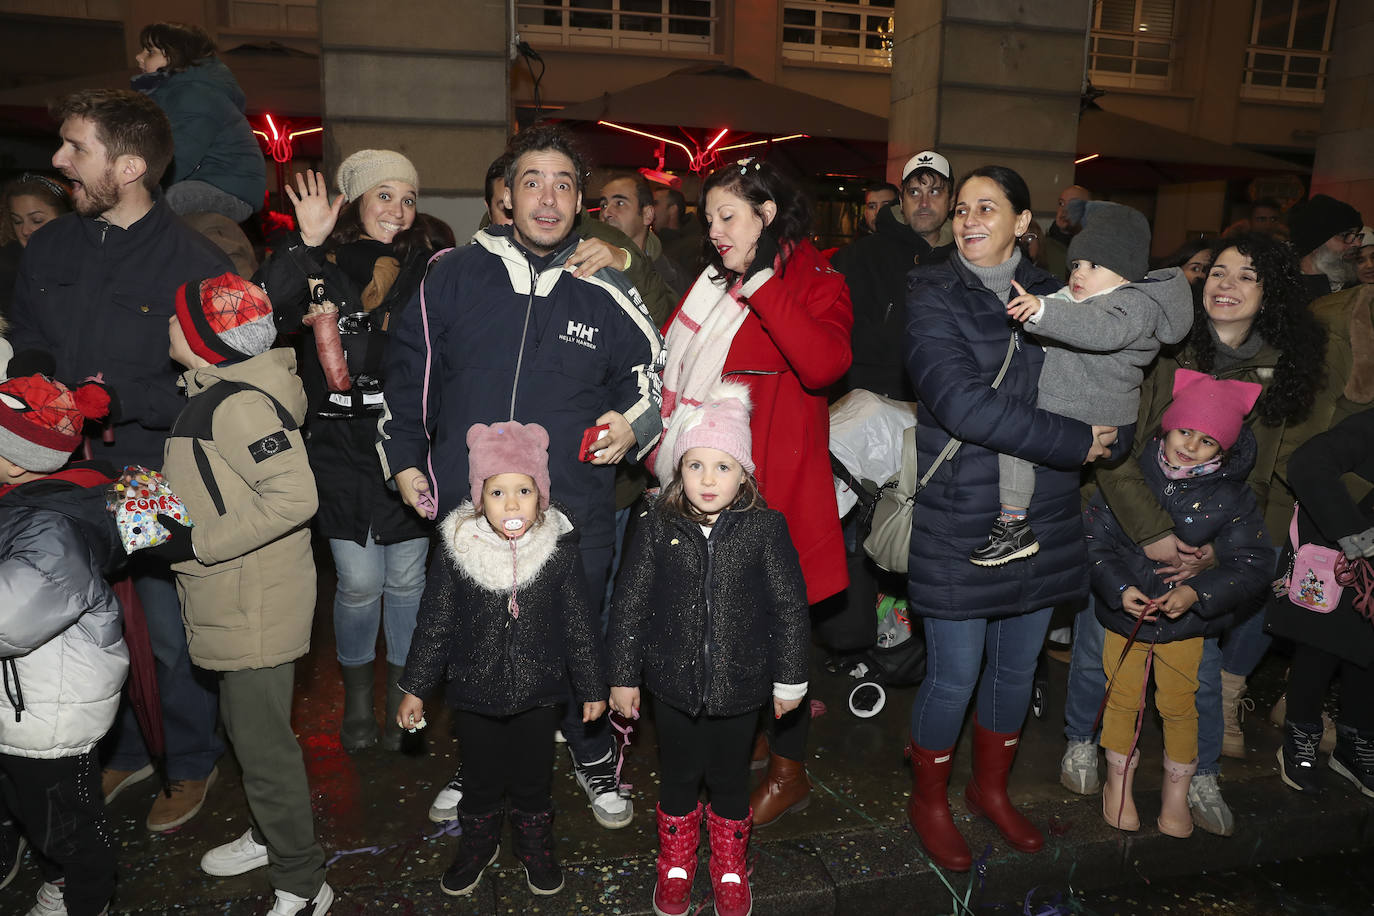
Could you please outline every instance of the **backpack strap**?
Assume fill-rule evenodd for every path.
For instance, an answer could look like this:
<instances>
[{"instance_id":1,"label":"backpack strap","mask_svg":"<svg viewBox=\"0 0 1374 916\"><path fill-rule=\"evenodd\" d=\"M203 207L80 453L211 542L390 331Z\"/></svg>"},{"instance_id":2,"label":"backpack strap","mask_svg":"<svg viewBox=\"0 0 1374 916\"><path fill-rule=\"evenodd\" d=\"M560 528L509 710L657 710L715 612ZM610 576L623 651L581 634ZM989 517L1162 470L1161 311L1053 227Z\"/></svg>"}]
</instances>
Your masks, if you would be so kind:
<instances>
[{"instance_id":1,"label":"backpack strap","mask_svg":"<svg viewBox=\"0 0 1374 916\"><path fill-rule=\"evenodd\" d=\"M284 429L291 431L298 429L298 425L288 409L267 391L247 383L223 379L189 400L187 406L178 417L170 433L171 438L190 438L194 462L219 516L225 516L227 508L201 441L213 439L213 415L220 405L231 396L246 391L252 391L266 396L273 405Z\"/></svg>"}]
</instances>

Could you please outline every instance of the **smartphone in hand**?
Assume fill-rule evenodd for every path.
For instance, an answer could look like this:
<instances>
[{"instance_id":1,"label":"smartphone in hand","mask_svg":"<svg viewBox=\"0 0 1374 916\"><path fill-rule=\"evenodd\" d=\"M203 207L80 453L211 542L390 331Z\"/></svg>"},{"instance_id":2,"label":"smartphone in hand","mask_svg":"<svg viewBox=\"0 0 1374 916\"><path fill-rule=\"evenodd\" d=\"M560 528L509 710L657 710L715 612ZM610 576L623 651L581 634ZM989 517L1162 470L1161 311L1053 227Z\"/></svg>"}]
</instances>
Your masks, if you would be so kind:
<instances>
[{"instance_id":1,"label":"smartphone in hand","mask_svg":"<svg viewBox=\"0 0 1374 916\"><path fill-rule=\"evenodd\" d=\"M598 456L592 447L610 430L609 424L603 424L586 429L583 434L579 451L579 460L583 462L590 462Z\"/></svg>"}]
</instances>

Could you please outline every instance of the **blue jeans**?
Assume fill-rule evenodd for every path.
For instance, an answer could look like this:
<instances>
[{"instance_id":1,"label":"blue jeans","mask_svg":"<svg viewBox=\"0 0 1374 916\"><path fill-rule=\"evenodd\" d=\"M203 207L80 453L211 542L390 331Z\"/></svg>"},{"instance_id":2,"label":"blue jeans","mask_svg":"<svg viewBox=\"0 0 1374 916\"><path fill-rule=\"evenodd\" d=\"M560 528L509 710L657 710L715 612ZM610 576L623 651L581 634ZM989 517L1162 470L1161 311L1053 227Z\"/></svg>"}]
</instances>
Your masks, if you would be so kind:
<instances>
[{"instance_id":1,"label":"blue jeans","mask_svg":"<svg viewBox=\"0 0 1374 916\"><path fill-rule=\"evenodd\" d=\"M137 574L133 580L144 610L155 660L166 748L166 774L169 780L205 780L226 748L216 733L218 700L215 677L208 672L193 667L187 649L187 642L177 591L169 570L159 574ZM126 700L105 742L110 754L104 766L120 770L137 771L149 762L149 755L131 705Z\"/></svg>"},{"instance_id":2,"label":"blue jeans","mask_svg":"<svg viewBox=\"0 0 1374 916\"><path fill-rule=\"evenodd\" d=\"M387 663L403 666L406 661L425 583L429 538L415 538L384 545L376 542L369 533L367 546L361 546L351 540L329 539L338 579L334 605L334 622L338 661L345 666L369 665L374 661L378 629L384 623Z\"/></svg>"},{"instance_id":3,"label":"blue jeans","mask_svg":"<svg viewBox=\"0 0 1374 916\"><path fill-rule=\"evenodd\" d=\"M592 763L605 757L614 744L614 735L606 716L592 723L583 723L581 703L572 696L570 691L569 701L559 728L562 732L575 759L580 763ZM581 554L589 601L603 596L614 550L613 544L598 548L584 549ZM600 633L604 634L608 617L607 608L602 604Z\"/></svg>"},{"instance_id":4,"label":"blue jeans","mask_svg":"<svg viewBox=\"0 0 1374 916\"><path fill-rule=\"evenodd\" d=\"M1096 617L1095 596L1090 595L1087 606L1075 615L1073 626L1073 639L1065 706L1066 738L1070 741L1097 741L1093 726L1105 695L1106 679L1103 668L1102 653L1105 630Z\"/></svg>"},{"instance_id":5,"label":"blue jeans","mask_svg":"<svg viewBox=\"0 0 1374 916\"><path fill-rule=\"evenodd\" d=\"M956 743L969 701L977 687L977 721L983 728L1002 733L1019 732L1028 711L1036 666L1053 610L1048 607L1023 614L992 619L981 618L959 621L924 618L927 653L927 673L917 693L912 709L911 734L920 747L936 750L952 747Z\"/></svg>"}]
</instances>

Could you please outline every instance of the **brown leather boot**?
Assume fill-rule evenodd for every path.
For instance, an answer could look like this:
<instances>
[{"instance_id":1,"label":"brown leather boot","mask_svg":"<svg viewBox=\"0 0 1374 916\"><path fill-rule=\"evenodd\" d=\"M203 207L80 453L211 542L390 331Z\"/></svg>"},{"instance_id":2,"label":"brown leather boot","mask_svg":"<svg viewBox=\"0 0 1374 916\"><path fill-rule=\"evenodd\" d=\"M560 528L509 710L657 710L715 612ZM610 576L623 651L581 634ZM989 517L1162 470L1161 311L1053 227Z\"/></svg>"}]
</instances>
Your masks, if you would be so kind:
<instances>
[{"instance_id":1,"label":"brown leather boot","mask_svg":"<svg viewBox=\"0 0 1374 916\"><path fill-rule=\"evenodd\" d=\"M786 758L770 752L767 776L751 795L750 802L753 812L753 823L756 828L769 825L786 813L802 810L809 804L811 785L803 763Z\"/></svg>"}]
</instances>

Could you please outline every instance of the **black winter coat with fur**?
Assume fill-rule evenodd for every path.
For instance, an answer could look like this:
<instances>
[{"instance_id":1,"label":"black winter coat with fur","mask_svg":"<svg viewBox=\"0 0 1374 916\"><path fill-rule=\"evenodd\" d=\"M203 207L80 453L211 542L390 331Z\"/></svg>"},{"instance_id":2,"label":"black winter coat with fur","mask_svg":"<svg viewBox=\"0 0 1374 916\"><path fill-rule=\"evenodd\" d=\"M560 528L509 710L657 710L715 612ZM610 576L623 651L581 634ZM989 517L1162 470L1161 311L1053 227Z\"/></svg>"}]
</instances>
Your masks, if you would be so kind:
<instances>
[{"instance_id":1,"label":"black winter coat with fur","mask_svg":"<svg viewBox=\"0 0 1374 916\"><path fill-rule=\"evenodd\" d=\"M708 540L699 526L652 501L643 503L617 579L607 640L612 686L644 686L660 700L689 715L733 716L758 709L771 699L774 683L799 684L808 681L808 610L805 581L782 513L768 509L722 511Z\"/></svg>"},{"instance_id":2,"label":"black winter coat with fur","mask_svg":"<svg viewBox=\"0 0 1374 916\"><path fill-rule=\"evenodd\" d=\"M403 690L423 698L447 680L446 699L453 708L491 716L504 716L568 701L569 685L579 702L605 702L608 693L600 642L597 636L597 610L589 600L574 527L556 506L547 510L544 522L519 539L513 564L509 543L485 522L472 518L472 503L466 502L447 516L440 526L440 548L431 564L407 661L399 683ZM512 613L512 583L518 612Z\"/></svg>"}]
</instances>

